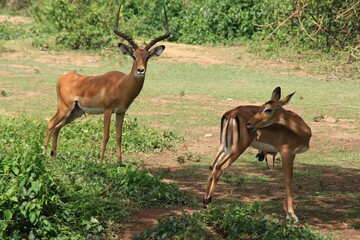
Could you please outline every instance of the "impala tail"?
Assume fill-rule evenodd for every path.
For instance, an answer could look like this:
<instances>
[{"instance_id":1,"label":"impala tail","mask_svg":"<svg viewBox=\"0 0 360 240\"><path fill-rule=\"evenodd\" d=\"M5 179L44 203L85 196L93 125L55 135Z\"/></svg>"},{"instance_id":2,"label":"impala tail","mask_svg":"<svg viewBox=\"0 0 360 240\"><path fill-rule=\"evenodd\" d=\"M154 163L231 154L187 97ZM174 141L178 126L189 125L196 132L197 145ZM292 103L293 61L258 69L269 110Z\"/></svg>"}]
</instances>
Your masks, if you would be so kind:
<instances>
[{"instance_id":1,"label":"impala tail","mask_svg":"<svg viewBox=\"0 0 360 240\"><path fill-rule=\"evenodd\" d=\"M232 117L226 114L225 113L221 120L220 145L219 150L214 161L209 167L210 173L209 171L207 187L205 195L203 199L204 208L207 208L207 206L211 201L211 196L215 189L217 183L222 173L239 155L237 150L237 146L240 138L240 133L239 120L238 116Z\"/></svg>"}]
</instances>

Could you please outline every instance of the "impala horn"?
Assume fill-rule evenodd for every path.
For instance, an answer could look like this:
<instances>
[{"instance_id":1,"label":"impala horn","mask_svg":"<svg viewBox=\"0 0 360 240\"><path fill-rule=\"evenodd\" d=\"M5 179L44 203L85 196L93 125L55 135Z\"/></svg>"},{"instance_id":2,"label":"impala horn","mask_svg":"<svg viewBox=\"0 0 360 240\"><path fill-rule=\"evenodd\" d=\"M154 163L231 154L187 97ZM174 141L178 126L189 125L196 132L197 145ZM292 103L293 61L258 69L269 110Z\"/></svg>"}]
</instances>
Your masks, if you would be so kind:
<instances>
[{"instance_id":1,"label":"impala horn","mask_svg":"<svg viewBox=\"0 0 360 240\"><path fill-rule=\"evenodd\" d=\"M154 39L145 46L145 48L148 52L150 48L158 42L167 38L170 37L170 33L168 27L168 19L165 7L164 5L165 22L165 34L158 37Z\"/></svg>"},{"instance_id":2,"label":"impala horn","mask_svg":"<svg viewBox=\"0 0 360 240\"><path fill-rule=\"evenodd\" d=\"M120 13L122 2L121 2L118 10L116 19L114 29L114 33L127 41L128 41L128 42L134 49L135 50L139 48L138 46L132 38L128 35L118 30L119 15Z\"/></svg>"}]
</instances>

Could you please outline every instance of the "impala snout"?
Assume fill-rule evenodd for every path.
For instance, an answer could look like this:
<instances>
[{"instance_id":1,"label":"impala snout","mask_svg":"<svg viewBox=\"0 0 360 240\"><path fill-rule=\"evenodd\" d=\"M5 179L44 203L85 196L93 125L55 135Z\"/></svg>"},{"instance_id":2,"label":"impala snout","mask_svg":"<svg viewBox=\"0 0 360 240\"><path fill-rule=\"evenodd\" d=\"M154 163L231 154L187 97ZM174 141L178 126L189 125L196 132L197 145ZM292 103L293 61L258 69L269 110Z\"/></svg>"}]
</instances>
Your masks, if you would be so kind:
<instances>
[{"instance_id":1,"label":"impala snout","mask_svg":"<svg viewBox=\"0 0 360 240\"><path fill-rule=\"evenodd\" d=\"M257 128L250 123L252 122L248 122L246 126L249 131L255 131L256 129Z\"/></svg>"},{"instance_id":2,"label":"impala snout","mask_svg":"<svg viewBox=\"0 0 360 240\"><path fill-rule=\"evenodd\" d=\"M139 67L141 68L137 68L136 73L137 76L141 77L145 75L145 68Z\"/></svg>"}]
</instances>

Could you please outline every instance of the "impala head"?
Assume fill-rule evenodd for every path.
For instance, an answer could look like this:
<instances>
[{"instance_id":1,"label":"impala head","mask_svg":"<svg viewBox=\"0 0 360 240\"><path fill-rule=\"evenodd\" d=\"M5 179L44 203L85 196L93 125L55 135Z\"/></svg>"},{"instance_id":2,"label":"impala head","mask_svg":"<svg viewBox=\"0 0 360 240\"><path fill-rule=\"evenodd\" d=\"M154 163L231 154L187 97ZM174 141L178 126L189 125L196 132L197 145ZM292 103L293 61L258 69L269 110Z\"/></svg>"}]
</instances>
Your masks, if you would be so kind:
<instances>
[{"instance_id":1,"label":"impala head","mask_svg":"<svg viewBox=\"0 0 360 240\"><path fill-rule=\"evenodd\" d=\"M117 14L114 29L114 33L127 41L131 46L131 47L125 44L121 43L118 44L120 50L124 55L128 55L132 57L134 61L133 68L133 72L137 78L142 78L145 76L147 64L147 61L152 57L161 55L165 48L164 45L157 46L151 49L156 43L169 37L170 35L168 28L168 21L166 11L164 6L165 20L165 34L158 37L149 42L144 48L139 48L138 46L132 38L124 33L118 30L118 26L120 10L122 4L120 4Z\"/></svg>"},{"instance_id":2,"label":"impala head","mask_svg":"<svg viewBox=\"0 0 360 240\"><path fill-rule=\"evenodd\" d=\"M280 100L281 94L281 89L280 87L276 87L273 91L271 99L260 107L260 110L249 120L247 124L247 128L251 131L253 131L259 128L263 128L271 125L279 121L279 117L282 112L283 110L284 112L283 106L287 104L295 93L295 92L281 99Z\"/></svg>"}]
</instances>

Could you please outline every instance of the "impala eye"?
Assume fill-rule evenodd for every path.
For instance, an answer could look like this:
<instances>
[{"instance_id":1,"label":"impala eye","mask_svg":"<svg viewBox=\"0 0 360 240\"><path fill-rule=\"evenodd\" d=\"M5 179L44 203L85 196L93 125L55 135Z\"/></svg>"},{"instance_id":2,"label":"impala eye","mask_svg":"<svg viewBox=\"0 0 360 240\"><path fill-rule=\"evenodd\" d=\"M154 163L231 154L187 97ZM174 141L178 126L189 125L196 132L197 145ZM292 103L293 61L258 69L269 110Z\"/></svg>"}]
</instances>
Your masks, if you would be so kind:
<instances>
[{"instance_id":1,"label":"impala eye","mask_svg":"<svg viewBox=\"0 0 360 240\"><path fill-rule=\"evenodd\" d=\"M263 112L267 114L271 114L272 113L272 109L270 108L268 108L263 111Z\"/></svg>"}]
</instances>

